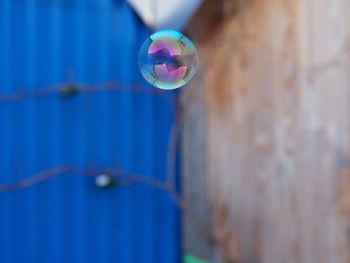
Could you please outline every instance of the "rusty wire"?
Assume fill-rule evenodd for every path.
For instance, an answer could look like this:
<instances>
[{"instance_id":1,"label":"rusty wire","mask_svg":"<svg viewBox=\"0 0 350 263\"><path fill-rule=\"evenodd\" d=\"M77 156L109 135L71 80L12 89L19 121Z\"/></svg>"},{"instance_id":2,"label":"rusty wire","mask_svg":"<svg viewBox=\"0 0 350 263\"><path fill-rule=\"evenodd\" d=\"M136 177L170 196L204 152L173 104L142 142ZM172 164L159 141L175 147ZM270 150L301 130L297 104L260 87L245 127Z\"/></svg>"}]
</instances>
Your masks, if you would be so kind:
<instances>
[{"instance_id":1,"label":"rusty wire","mask_svg":"<svg viewBox=\"0 0 350 263\"><path fill-rule=\"evenodd\" d=\"M191 107L192 102L195 100L195 93L191 92L190 103L183 107L180 106L175 102L174 106L175 116L169 136L168 146L167 161L166 180L160 180L154 177L131 172L120 166L98 169L94 167L79 168L68 164L58 165L41 171L29 177L17 181L17 182L5 184L0 184L0 192L9 192L16 191L32 187L52 178L69 174L80 176L94 177L100 174L106 174L115 180L118 186L128 186L140 184L147 185L168 193L180 211L185 214L195 230L204 238L212 239L212 235L210 231L201 226L200 221L189 209L184 198L177 190L176 177L176 167L178 147L184 120L187 112ZM45 97L54 94L58 94L63 98L72 96L81 93L122 90L133 92L142 92L149 93L153 95L164 95L168 92L157 89L148 89L141 85L126 85L120 84L114 81L99 84L65 83L59 83L28 92L20 91L0 95L0 103L16 102L28 99L35 99Z\"/></svg>"},{"instance_id":2,"label":"rusty wire","mask_svg":"<svg viewBox=\"0 0 350 263\"><path fill-rule=\"evenodd\" d=\"M163 95L167 94L166 92L158 89L154 89L148 88L142 85L136 84L126 84L120 83L116 81L108 81L110 82L92 84L72 82L66 82L58 83L39 88L31 89L22 89L4 94L0 94L0 103L9 102L15 102L23 100L32 99L37 99L49 96L49 95L56 94L63 98L82 93L88 93L108 91L124 91L137 92L148 93L154 95Z\"/></svg>"}]
</instances>

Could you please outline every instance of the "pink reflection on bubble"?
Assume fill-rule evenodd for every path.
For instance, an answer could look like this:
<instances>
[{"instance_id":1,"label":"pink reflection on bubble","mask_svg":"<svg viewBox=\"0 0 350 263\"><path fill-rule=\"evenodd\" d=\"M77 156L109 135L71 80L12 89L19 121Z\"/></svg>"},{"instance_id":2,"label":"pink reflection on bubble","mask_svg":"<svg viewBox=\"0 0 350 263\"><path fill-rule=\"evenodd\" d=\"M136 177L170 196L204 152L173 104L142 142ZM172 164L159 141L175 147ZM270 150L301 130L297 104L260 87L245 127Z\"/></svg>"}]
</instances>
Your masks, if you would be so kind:
<instances>
[{"instance_id":1,"label":"pink reflection on bubble","mask_svg":"<svg viewBox=\"0 0 350 263\"><path fill-rule=\"evenodd\" d=\"M154 54L158 51L163 49L167 49L168 50L170 55L172 56L176 55L180 55L181 53L179 49L177 51L176 47L177 43L173 41L154 41L150 46L148 52L150 55Z\"/></svg>"},{"instance_id":2,"label":"pink reflection on bubble","mask_svg":"<svg viewBox=\"0 0 350 263\"><path fill-rule=\"evenodd\" d=\"M161 64L163 65L159 65L155 66L155 71L157 74L158 78L164 81L169 82L178 81L184 78L188 69L188 67L187 66L183 66L171 71L168 70L165 64Z\"/></svg>"}]
</instances>

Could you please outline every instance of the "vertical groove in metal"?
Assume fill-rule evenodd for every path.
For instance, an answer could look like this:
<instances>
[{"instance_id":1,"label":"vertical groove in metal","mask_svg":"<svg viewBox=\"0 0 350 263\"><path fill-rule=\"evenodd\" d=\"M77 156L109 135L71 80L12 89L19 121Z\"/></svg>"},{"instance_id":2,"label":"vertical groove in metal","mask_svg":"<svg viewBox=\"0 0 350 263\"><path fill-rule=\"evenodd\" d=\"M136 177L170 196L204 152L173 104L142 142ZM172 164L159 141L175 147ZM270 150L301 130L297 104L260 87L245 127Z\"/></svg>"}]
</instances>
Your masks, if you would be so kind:
<instances>
[{"instance_id":1,"label":"vertical groove in metal","mask_svg":"<svg viewBox=\"0 0 350 263\"><path fill-rule=\"evenodd\" d=\"M77 216L71 217L71 222L74 227L74 233L71 237L74 243L75 251L72 251L72 257L75 257L74 262L81 263L87 262L87 242L86 209L87 205L86 200L86 192L87 182L86 178L82 178L76 177L77 184L75 188L73 208ZM87 73L88 66L86 63L86 56L88 55L86 52L86 25L87 1L83 0L76 0L75 8L72 9L72 18L74 30L72 35L75 57L74 70L72 69L73 78L79 82L89 82L89 77ZM81 94L76 104L80 107L76 108L76 118L80 119L80 123L74 126L74 147L76 150L76 155L72 157L77 167L86 167L88 164L86 158L86 153L88 149L86 144L87 138L87 124L89 116L87 115L89 106L89 102L88 100L89 94Z\"/></svg>"},{"instance_id":2,"label":"vertical groove in metal","mask_svg":"<svg viewBox=\"0 0 350 263\"><path fill-rule=\"evenodd\" d=\"M24 211L22 219L20 223L24 225L24 232L22 232L24 241L22 255L24 262L28 258L38 261L38 255L39 251L38 244L39 244L37 235L38 229L37 190L37 186L24 191L20 201L24 209ZM22 141L23 147L23 156L19 155L20 160L18 165L21 165L25 177L29 176L37 171L38 157L36 150L37 140L36 136L37 130L37 104L32 101L25 101L21 115L28 115L22 122L21 131L25 131L24 137L26 141ZM22 88L27 90L30 92L34 91L37 83L37 59L36 61L37 53L36 48L37 35L35 2L32 0L27 3L25 13L26 33L24 43L26 43L25 55L26 67L25 65L26 79L26 83L24 83Z\"/></svg>"},{"instance_id":3,"label":"vertical groove in metal","mask_svg":"<svg viewBox=\"0 0 350 263\"><path fill-rule=\"evenodd\" d=\"M51 203L54 208L51 215L52 241L53 245L51 251L51 258L48 260L53 263L58 263L63 262L63 233L62 229L56 226L62 226L63 220L62 221L64 208L63 199L64 191L62 186L63 180L59 177L52 179L51 195L52 197ZM58 7L60 0L54 0L49 12L51 27L50 43L51 59L51 77L53 82L56 83L62 80L62 62L61 57L63 57L61 39L63 34L62 25L62 16L61 9ZM52 135L51 146L52 148L51 165L55 166L61 164L62 141L60 132L62 128L61 123L61 111L59 99L57 97L52 99L52 117L55 121L52 122Z\"/></svg>"},{"instance_id":4,"label":"vertical groove in metal","mask_svg":"<svg viewBox=\"0 0 350 263\"><path fill-rule=\"evenodd\" d=\"M15 34L14 32L19 30L26 23L26 10L23 6L20 8L12 8L10 14L10 24L12 33L9 37L11 42L10 61L9 65L10 69L11 79L10 85L13 92L19 91L25 80L25 63L26 59L25 52L25 47L21 47L21 43L26 43L25 35L25 31L20 34ZM21 179L25 177L22 170L20 173L17 169L24 165L21 155L25 154L26 133L22 135L22 122L12 121L12 120L19 119L24 109L26 102L22 101L15 105L11 105L11 121L9 124L11 127L11 144L12 150L9 157L12 179ZM16 263L24 260L23 255L28 254L27 249L25 246L25 239L21 237L21 233L27 234L27 230L25 227L25 222L20 221L25 217L25 206L21 201L26 193L22 192L17 194L11 193L12 209L12 247L12 258ZM18 249L24 252L23 254L16 253L15 244Z\"/></svg>"},{"instance_id":5,"label":"vertical groove in metal","mask_svg":"<svg viewBox=\"0 0 350 263\"><path fill-rule=\"evenodd\" d=\"M112 153L114 165L120 165L129 170L133 169L134 157L134 151L132 143L132 138L138 134L134 130L134 117L136 113L132 107L136 106L133 100L134 96L131 92L125 91L119 91L111 96L110 105L111 112L110 121L112 124L111 131ZM137 253L134 253L135 249L133 247L137 238L137 233L135 230L135 221L134 212L137 207L135 207L135 188L125 188L120 191L114 199L114 206L112 206L113 218L118 223L113 233L113 237L115 248L111 262L136 262ZM129 83L133 82L131 69L131 59L133 50L131 44L131 35L136 34L130 22L130 17L128 17L128 10L125 5L119 4L110 22L111 24L110 30L111 38L111 69L110 76L116 76L121 83ZM121 248L125 248L123 253L117 252Z\"/></svg>"},{"instance_id":6,"label":"vertical groove in metal","mask_svg":"<svg viewBox=\"0 0 350 263\"><path fill-rule=\"evenodd\" d=\"M94 178L67 173L46 180L30 188L11 192L0 192L0 263L70 262L167 263L180 263L179 231L177 210L169 195L157 189L142 184L102 189L96 188ZM119 166L128 171L164 180L166 176L167 149L173 114L173 96L171 92L161 96L155 96L147 92L138 92L127 90L117 90L75 94L64 99L57 93L46 96L11 102L0 101L0 184L15 182L41 171L61 165L69 165L82 168L93 167L100 169ZM18 91L34 91L53 84L68 82L91 83L105 83L112 80L127 84L144 83L137 68L137 56L140 45L150 32L142 25L125 1L105 0L46 1L34 0L20 1L0 0L0 95Z\"/></svg>"},{"instance_id":7,"label":"vertical groove in metal","mask_svg":"<svg viewBox=\"0 0 350 263\"><path fill-rule=\"evenodd\" d=\"M11 92L11 78L9 66L10 62L10 48L11 44L10 39L11 35L10 26L10 18L11 6L9 2L10 0L0 2L1 6L0 14L0 37L2 41L0 41L0 72L1 70L0 79L0 84L3 92ZM1 145L0 150L0 164L1 170L0 183L6 183L11 182L11 170L10 159L9 157L11 153L11 131L10 127L11 123L11 109L10 105L0 105L0 116L1 120L0 131L0 141ZM5 193L0 196L0 207L1 211L0 222L0 244L2 252L0 255L0 262L12 262L12 250L13 246L12 224L12 202L10 193Z\"/></svg>"},{"instance_id":8,"label":"vertical groove in metal","mask_svg":"<svg viewBox=\"0 0 350 263\"><path fill-rule=\"evenodd\" d=\"M88 262L110 262L112 244L110 244L110 233L109 229L114 225L111 224L110 203L110 195L109 191L105 192L102 190L99 195L94 195L90 194L92 189L88 187L87 201L89 205L87 207L87 240ZM88 97L87 120L88 124L87 129L87 149L89 149L85 158L95 166L104 167L111 166L111 162L109 144L109 133L108 112L109 110L108 95L105 91L97 94L90 94ZM98 15L91 11L87 13L87 23L86 27L89 29L85 38L87 65L96 65L96 67L88 72L88 81L102 83L108 81L108 75L109 65L107 49L109 39L108 34L108 11ZM101 5L108 4L108 1L101 1ZM88 56L94 52L96 52L96 56Z\"/></svg>"}]
</instances>

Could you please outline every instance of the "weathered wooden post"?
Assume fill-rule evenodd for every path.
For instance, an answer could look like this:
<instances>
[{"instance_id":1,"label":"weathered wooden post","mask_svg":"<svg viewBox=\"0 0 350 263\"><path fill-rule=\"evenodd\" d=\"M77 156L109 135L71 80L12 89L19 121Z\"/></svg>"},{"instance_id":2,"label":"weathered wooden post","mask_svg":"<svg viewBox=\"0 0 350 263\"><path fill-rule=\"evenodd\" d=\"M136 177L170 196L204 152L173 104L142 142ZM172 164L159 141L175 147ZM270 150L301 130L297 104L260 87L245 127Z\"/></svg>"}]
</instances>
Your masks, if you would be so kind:
<instances>
[{"instance_id":1,"label":"weathered wooden post","mask_svg":"<svg viewBox=\"0 0 350 263\"><path fill-rule=\"evenodd\" d=\"M210 16L214 9L203 7L188 29L194 33L198 32L199 51L202 62L199 80L206 96L202 103L204 111L189 112L189 118L202 120L200 125L205 125L204 129L193 128L193 123L185 127L185 134L200 134L205 142L205 173L208 178L214 216L214 239L224 262L309 263L350 262L350 136L350 70L349 66L350 30L350 2L345 0L295 0L241 1L240 7L222 21L219 15ZM184 150L191 154L191 146L187 145ZM185 169L192 164L190 160L185 163ZM209 6L217 1L208 1L205 5Z\"/></svg>"}]
</instances>

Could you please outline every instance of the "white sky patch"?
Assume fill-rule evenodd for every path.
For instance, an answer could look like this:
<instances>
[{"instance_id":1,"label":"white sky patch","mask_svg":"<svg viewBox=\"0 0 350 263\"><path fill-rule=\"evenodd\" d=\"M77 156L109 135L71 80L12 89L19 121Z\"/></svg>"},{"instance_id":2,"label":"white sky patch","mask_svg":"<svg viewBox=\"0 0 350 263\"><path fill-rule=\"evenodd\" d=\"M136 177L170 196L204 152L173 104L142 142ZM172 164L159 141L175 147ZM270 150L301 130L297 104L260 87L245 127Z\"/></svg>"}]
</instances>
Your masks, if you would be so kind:
<instances>
[{"instance_id":1,"label":"white sky patch","mask_svg":"<svg viewBox=\"0 0 350 263\"><path fill-rule=\"evenodd\" d=\"M186 24L199 7L203 0L128 0L129 4L133 7L138 14L145 23L148 26L154 30L170 29L175 30L181 30Z\"/></svg>"}]
</instances>

